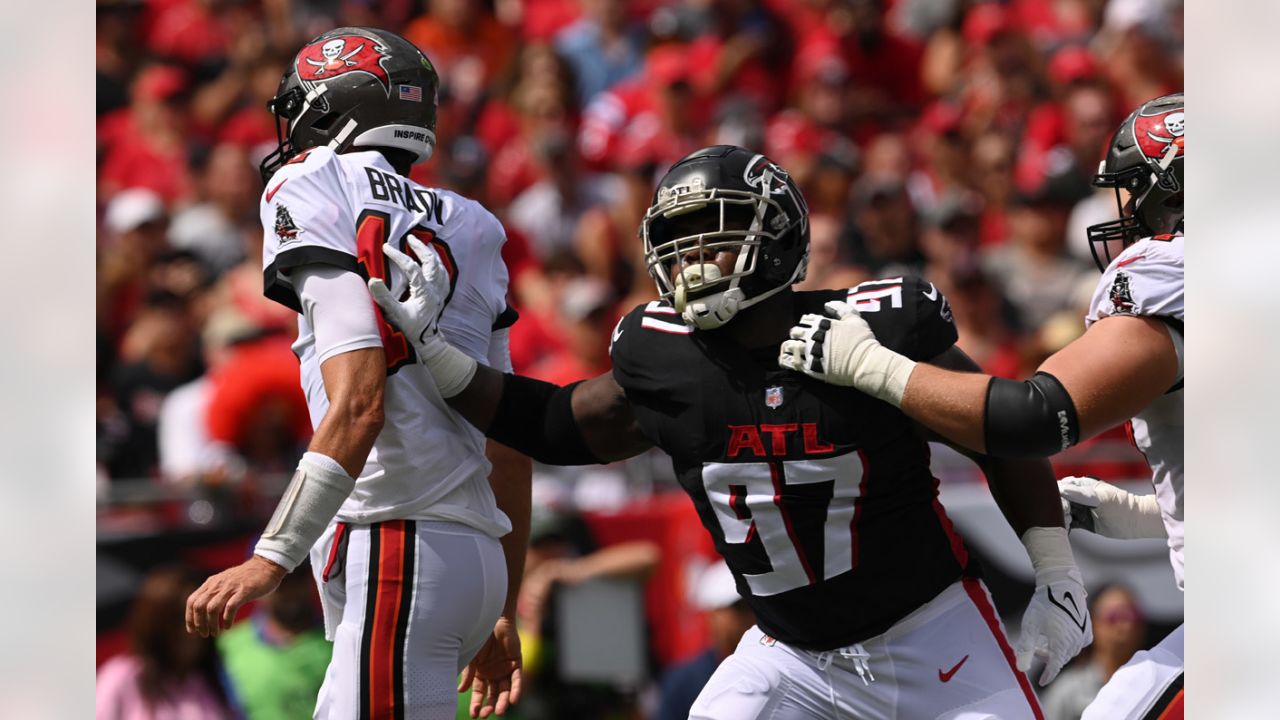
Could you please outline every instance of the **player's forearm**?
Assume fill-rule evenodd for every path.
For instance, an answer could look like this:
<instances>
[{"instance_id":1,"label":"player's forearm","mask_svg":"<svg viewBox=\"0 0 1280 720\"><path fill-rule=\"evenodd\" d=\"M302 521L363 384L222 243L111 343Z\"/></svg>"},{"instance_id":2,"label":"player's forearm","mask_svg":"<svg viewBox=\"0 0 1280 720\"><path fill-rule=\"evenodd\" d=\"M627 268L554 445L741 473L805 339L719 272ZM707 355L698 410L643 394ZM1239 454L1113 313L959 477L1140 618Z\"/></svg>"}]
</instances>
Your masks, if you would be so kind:
<instances>
[{"instance_id":1,"label":"player's forearm","mask_svg":"<svg viewBox=\"0 0 1280 720\"><path fill-rule=\"evenodd\" d=\"M322 454L334 460L353 477L358 477L384 423L384 395L386 376L385 354L380 347L353 350L330 357L321 364L321 374L329 401L329 406L308 447L308 451Z\"/></svg>"},{"instance_id":2,"label":"player's forearm","mask_svg":"<svg viewBox=\"0 0 1280 720\"><path fill-rule=\"evenodd\" d=\"M308 446L308 451L322 454L334 459L353 477L359 476L377 437L383 426L383 417L380 403L377 408L370 408L366 410L336 410L332 407L321 423Z\"/></svg>"},{"instance_id":3,"label":"player's forearm","mask_svg":"<svg viewBox=\"0 0 1280 720\"><path fill-rule=\"evenodd\" d=\"M648 541L632 541L609 546L589 555L572 561L565 571L568 575L567 580L580 581L600 577L626 577L645 578L656 568L661 556L660 550L656 544Z\"/></svg>"},{"instance_id":4,"label":"player's forearm","mask_svg":"<svg viewBox=\"0 0 1280 720\"><path fill-rule=\"evenodd\" d=\"M527 457L495 442L490 442L486 452L494 466L489 479L499 508L509 517L513 530L501 539L507 568L508 586L503 615L510 618L515 618L516 604L523 576L529 537L531 505L531 462Z\"/></svg>"},{"instance_id":5,"label":"player's forearm","mask_svg":"<svg viewBox=\"0 0 1280 720\"><path fill-rule=\"evenodd\" d=\"M1045 459L1001 459L984 457L979 462L987 478L989 488L1003 515L1019 537L1032 527L1064 527L1064 519L1056 479L1050 464Z\"/></svg>"},{"instance_id":6,"label":"player's forearm","mask_svg":"<svg viewBox=\"0 0 1280 720\"><path fill-rule=\"evenodd\" d=\"M986 452L984 429L987 389L991 378L987 375L946 370L926 363L916 365L907 384L900 408L905 414L952 442L979 453Z\"/></svg>"},{"instance_id":7,"label":"player's forearm","mask_svg":"<svg viewBox=\"0 0 1280 720\"><path fill-rule=\"evenodd\" d=\"M504 377L503 373L481 364L477 364L476 371L469 384L459 393L446 399L449 405L469 422L483 432L487 433L495 417L503 395Z\"/></svg>"}]
</instances>

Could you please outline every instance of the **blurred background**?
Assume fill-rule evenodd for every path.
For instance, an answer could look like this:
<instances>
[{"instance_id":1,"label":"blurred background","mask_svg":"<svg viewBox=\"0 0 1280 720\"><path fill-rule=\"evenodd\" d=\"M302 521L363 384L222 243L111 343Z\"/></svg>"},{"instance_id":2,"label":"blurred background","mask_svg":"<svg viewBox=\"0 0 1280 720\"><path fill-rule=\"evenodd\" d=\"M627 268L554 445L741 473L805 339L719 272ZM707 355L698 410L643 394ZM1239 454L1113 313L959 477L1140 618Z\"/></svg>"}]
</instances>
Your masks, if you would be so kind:
<instances>
[{"instance_id":1,"label":"blurred background","mask_svg":"<svg viewBox=\"0 0 1280 720\"><path fill-rule=\"evenodd\" d=\"M992 374L1019 379L1083 330L1082 316L1097 276L1085 240L1085 226L1116 216L1113 197L1088 185L1112 129L1138 103L1183 88L1183 5L1177 0L332 0L98 0L96 33L97 213L97 654L100 694L134 677L179 686L216 717L308 717L327 657L308 580L243 613L238 629L215 644L184 637L172 603L206 575L245 558L310 436L294 355L295 315L262 297L257 163L277 142L265 105L293 55L307 39L338 25L373 25L398 31L425 51L441 73L439 147L412 177L478 199L507 226L512 302L522 314L511 335L512 362L520 373L563 384L608 370L608 332L625 311L656 296L635 232L657 179L672 162L704 144L731 143L760 149L792 173L812 209L812 261L803 289L847 286L876 277L913 273L934 281L951 300L962 348ZM750 619L730 592L710 541L660 452L622 463L578 470L536 466L534 531L521 606L529 694L517 713L522 718L679 718ZM1112 670L1182 620L1182 605L1161 543L1118 543L1072 535L1094 601L1097 644L1046 692L1049 717L1072 718ZM947 510L987 569L988 582L1011 633L1031 589L1031 568L970 462L938 446L933 457ZM1144 461L1119 428L1053 459L1060 474L1089 474L1149 493Z\"/></svg>"}]
</instances>

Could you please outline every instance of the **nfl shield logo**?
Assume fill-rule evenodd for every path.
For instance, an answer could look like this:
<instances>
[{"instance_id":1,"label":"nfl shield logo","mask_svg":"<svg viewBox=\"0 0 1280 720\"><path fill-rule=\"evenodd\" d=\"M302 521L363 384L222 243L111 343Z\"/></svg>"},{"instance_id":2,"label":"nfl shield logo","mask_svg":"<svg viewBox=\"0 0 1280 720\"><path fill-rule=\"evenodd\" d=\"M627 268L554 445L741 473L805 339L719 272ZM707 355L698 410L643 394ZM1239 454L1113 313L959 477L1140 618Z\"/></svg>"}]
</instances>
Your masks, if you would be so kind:
<instances>
[{"instance_id":1,"label":"nfl shield logo","mask_svg":"<svg viewBox=\"0 0 1280 720\"><path fill-rule=\"evenodd\" d=\"M773 386L766 389L765 400L766 406L772 409L780 407L783 402L783 389L779 386Z\"/></svg>"}]
</instances>

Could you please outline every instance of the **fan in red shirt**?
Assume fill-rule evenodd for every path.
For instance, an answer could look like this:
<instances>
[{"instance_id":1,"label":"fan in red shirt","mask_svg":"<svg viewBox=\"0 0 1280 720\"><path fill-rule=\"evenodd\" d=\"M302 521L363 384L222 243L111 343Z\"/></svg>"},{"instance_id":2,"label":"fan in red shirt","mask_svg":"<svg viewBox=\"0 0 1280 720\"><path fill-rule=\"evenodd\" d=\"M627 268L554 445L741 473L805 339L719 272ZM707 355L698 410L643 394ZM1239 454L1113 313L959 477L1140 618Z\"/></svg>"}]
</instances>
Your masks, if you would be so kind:
<instances>
[{"instance_id":1,"label":"fan in red shirt","mask_svg":"<svg viewBox=\"0 0 1280 720\"><path fill-rule=\"evenodd\" d=\"M187 85L186 75L176 68L156 65L143 70L132 83L130 108L106 116L99 121L99 142L103 160L99 173L99 196L107 198L124 189L138 187L153 190L171 206L187 197L191 189L187 166L186 122L184 102Z\"/></svg>"}]
</instances>

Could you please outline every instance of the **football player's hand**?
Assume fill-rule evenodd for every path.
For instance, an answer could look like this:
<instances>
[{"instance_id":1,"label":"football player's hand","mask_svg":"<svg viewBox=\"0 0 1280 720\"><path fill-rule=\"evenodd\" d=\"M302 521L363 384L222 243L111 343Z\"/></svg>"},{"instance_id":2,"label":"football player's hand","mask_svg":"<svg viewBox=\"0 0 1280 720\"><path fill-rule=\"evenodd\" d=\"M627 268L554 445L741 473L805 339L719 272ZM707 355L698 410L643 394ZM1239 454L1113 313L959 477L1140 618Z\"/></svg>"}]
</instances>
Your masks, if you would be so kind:
<instances>
[{"instance_id":1,"label":"football player's hand","mask_svg":"<svg viewBox=\"0 0 1280 720\"><path fill-rule=\"evenodd\" d=\"M1058 486L1069 528L1083 529L1110 538L1125 539L1165 537L1165 532L1157 501L1153 495L1137 495L1110 484L1091 477L1070 476L1059 480Z\"/></svg>"},{"instance_id":2,"label":"football player's hand","mask_svg":"<svg viewBox=\"0 0 1280 720\"><path fill-rule=\"evenodd\" d=\"M437 253L411 235L408 244L421 261L416 261L389 243L384 245L384 253L408 279L409 297L399 302L391 293L382 279L372 277L368 283L370 293L383 310L384 316L412 342L420 363L428 369L442 397L451 398L463 391L469 384L476 371L477 362L447 343L439 332L438 322L450 291L450 278Z\"/></svg>"},{"instance_id":3,"label":"football player's hand","mask_svg":"<svg viewBox=\"0 0 1280 720\"><path fill-rule=\"evenodd\" d=\"M187 600L185 614L187 632L205 637L216 636L223 630L229 629L240 607L273 591L287 573L284 567L259 556L255 555L243 563L208 578Z\"/></svg>"},{"instance_id":4,"label":"football player's hand","mask_svg":"<svg viewBox=\"0 0 1280 720\"><path fill-rule=\"evenodd\" d=\"M825 315L807 314L790 330L790 339L783 342L780 349L779 365L783 368L801 372L828 383L852 387L899 407L909 377L915 365L913 361L881 345L876 339L870 327L850 304L839 300L824 304Z\"/></svg>"},{"instance_id":5,"label":"football player's hand","mask_svg":"<svg viewBox=\"0 0 1280 720\"><path fill-rule=\"evenodd\" d=\"M491 714L504 715L509 707L518 703L521 691L522 656L520 640L514 620L504 617L500 617L491 635L476 656L464 670L458 686L459 694L471 688L470 713L471 718L487 718Z\"/></svg>"},{"instance_id":6,"label":"football player's hand","mask_svg":"<svg viewBox=\"0 0 1280 720\"><path fill-rule=\"evenodd\" d=\"M1038 658L1044 662L1044 669L1039 679L1039 685L1044 686L1054 679L1065 664L1092 642L1093 634L1086 601L1087 595L1081 581L1079 572L1074 568L1062 571L1053 579L1039 577L1031 600L1023 615L1021 632L1016 645L1017 667L1024 672L1030 671L1033 660Z\"/></svg>"},{"instance_id":7,"label":"football player's hand","mask_svg":"<svg viewBox=\"0 0 1280 720\"><path fill-rule=\"evenodd\" d=\"M384 253L400 270L408 280L409 296L402 302L396 300L382 279L374 277L368 281L370 291L374 299L382 309L385 317L412 341L416 347L423 345L438 333L438 321L449 291L449 278L437 254L415 237L409 236L408 243L420 261L415 260L399 250L390 241L383 246Z\"/></svg>"}]
</instances>

